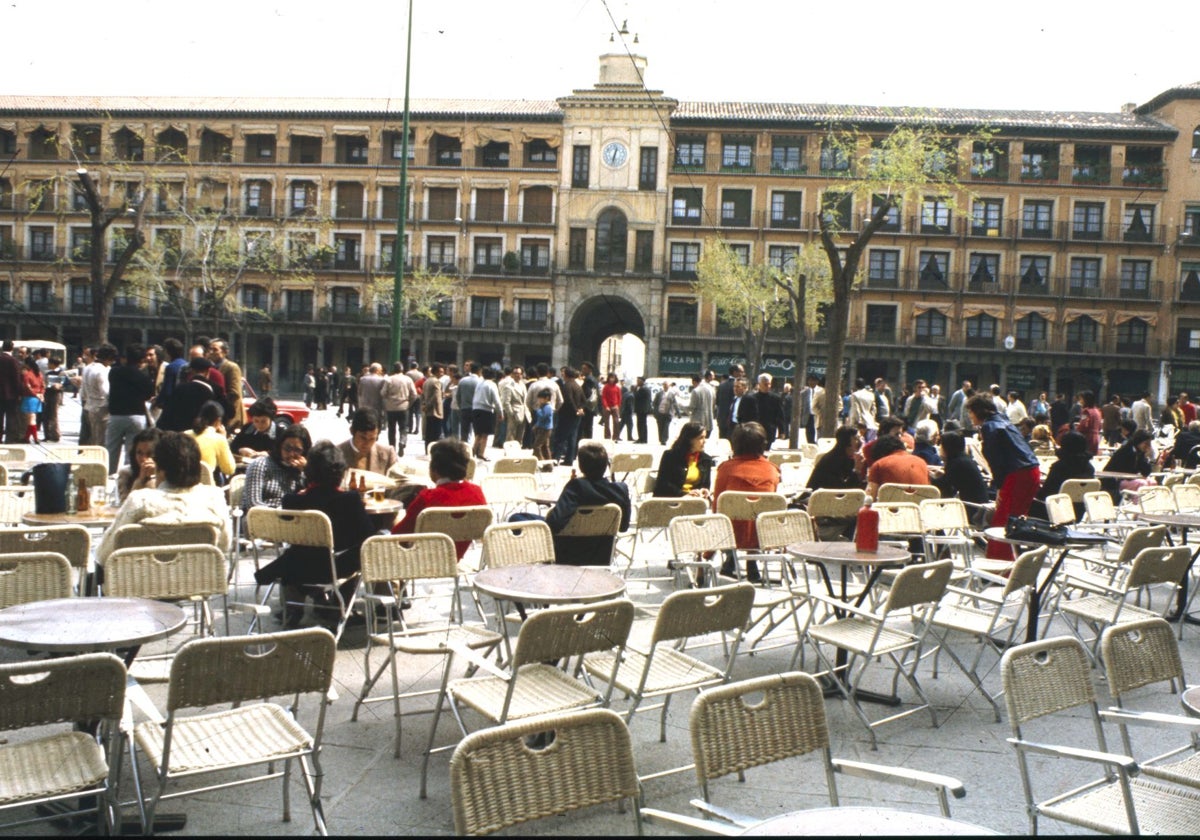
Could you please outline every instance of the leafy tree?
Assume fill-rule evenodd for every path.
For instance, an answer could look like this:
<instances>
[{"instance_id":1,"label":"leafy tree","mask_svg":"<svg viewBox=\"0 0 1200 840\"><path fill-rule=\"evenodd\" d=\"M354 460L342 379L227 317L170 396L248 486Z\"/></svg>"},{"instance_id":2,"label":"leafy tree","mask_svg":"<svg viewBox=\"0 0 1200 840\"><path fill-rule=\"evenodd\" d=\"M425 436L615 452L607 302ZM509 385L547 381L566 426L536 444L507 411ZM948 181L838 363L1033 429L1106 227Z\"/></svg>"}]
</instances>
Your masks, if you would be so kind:
<instances>
[{"instance_id":1,"label":"leafy tree","mask_svg":"<svg viewBox=\"0 0 1200 840\"><path fill-rule=\"evenodd\" d=\"M795 448L799 446L801 428L799 391L808 372L808 344L811 334L819 330L825 317L826 307L832 299L832 286L829 266L824 254L814 246L804 245L800 249L794 262L783 271L774 273L773 280L787 302L787 320L791 325L793 336L793 354L795 362L794 394L788 446Z\"/></svg>"},{"instance_id":2,"label":"leafy tree","mask_svg":"<svg viewBox=\"0 0 1200 840\"><path fill-rule=\"evenodd\" d=\"M971 197L957 178L959 139L952 139L917 115L899 114L896 126L886 136L873 140L870 134L856 129L831 128L824 142L831 160L843 160L848 164L823 194L819 217L820 243L829 264L833 301L828 313L829 349L827 368L827 403L832 407L823 414L820 435L832 436L837 423L837 404L849 325L851 298L863 252L874 235L887 223L889 215L910 208L920 208L925 198L935 198L955 213L961 201ZM849 210L854 206L872 208L861 227ZM990 141L990 132L983 131L961 139L967 141Z\"/></svg>"},{"instance_id":3,"label":"leafy tree","mask_svg":"<svg viewBox=\"0 0 1200 840\"><path fill-rule=\"evenodd\" d=\"M426 267L417 267L403 279L402 298L405 309L405 320L420 330L426 345L430 337L432 328L438 320L439 306L445 299L460 300L466 295L466 280L455 274L445 274L439 271L431 273ZM381 273L373 276L369 286L374 300L386 302L390 306L393 296L395 280L391 273Z\"/></svg>"}]
</instances>

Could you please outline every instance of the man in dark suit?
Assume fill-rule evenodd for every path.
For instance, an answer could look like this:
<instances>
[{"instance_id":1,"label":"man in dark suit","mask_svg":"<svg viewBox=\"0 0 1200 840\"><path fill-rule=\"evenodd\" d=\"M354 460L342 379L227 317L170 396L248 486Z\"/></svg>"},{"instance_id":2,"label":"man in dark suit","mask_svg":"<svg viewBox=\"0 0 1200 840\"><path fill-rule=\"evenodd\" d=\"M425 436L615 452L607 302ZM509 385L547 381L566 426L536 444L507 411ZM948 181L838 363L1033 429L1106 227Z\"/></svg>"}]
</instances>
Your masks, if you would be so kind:
<instances>
[{"instance_id":1,"label":"man in dark suit","mask_svg":"<svg viewBox=\"0 0 1200 840\"><path fill-rule=\"evenodd\" d=\"M755 405L756 419L763 427L766 433L767 446L768 450L776 437L784 419L781 397L771 390L772 378L769 373L760 373L757 379L757 389L752 396Z\"/></svg>"},{"instance_id":2,"label":"man in dark suit","mask_svg":"<svg viewBox=\"0 0 1200 840\"><path fill-rule=\"evenodd\" d=\"M757 405L755 396L749 393L748 382L744 377L739 377L734 380L734 396L729 414L729 425L731 432L734 427L743 423L758 420Z\"/></svg>"},{"instance_id":3,"label":"man in dark suit","mask_svg":"<svg viewBox=\"0 0 1200 840\"><path fill-rule=\"evenodd\" d=\"M645 445L648 441L648 428L647 419L652 409L652 399L653 395L650 387L643 377L638 377L636 383L634 391L634 410L636 415L637 433L637 442Z\"/></svg>"},{"instance_id":4,"label":"man in dark suit","mask_svg":"<svg viewBox=\"0 0 1200 840\"><path fill-rule=\"evenodd\" d=\"M729 370L729 376L717 386L715 402L719 433L722 438L730 438L732 429L731 410L734 399L735 382L740 377L744 376L744 368L739 364L732 364Z\"/></svg>"},{"instance_id":5,"label":"man in dark suit","mask_svg":"<svg viewBox=\"0 0 1200 840\"><path fill-rule=\"evenodd\" d=\"M0 348L0 422L3 422L5 435L4 440L9 443L21 442L24 438L25 429L19 410L21 379L21 362L13 355L14 347L12 340L5 340Z\"/></svg>"}]
</instances>

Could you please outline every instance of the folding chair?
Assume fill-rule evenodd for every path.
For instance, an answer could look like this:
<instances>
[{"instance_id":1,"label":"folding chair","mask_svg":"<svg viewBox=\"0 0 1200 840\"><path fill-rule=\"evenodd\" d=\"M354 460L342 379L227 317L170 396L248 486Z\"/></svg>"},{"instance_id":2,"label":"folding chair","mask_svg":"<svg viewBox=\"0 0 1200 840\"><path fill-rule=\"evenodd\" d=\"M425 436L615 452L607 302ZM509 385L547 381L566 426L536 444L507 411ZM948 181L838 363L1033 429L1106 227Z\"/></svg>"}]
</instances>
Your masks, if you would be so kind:
<instances>
[{"instance_id":1,"label":"folding chair","mask_svg":"<svg viewBox=\"0 0 1200 840\"><path fill-rule=\"evenodd\" d=\"M880 486L875 501L882 503L893 503L902 502L916 504L925 499L940 499L940 491L934 485L919 485L892 483L886 483Z\"/></svg>"},{"instance_id":2,"label":"folding chair","mask_svg":"<svg viewBox=\"0 0 1200 840\"><path fill-rule=\"evenodd\" d=\"M615 688L631 700L625 716L629 722L646 699L662 698L662 702L646 709L661 708L660 725L660 742L666 741L666 722L671 695L729 681L744 627L749 620L753 603L754 587L743 582L729 586L674 592L665 599L657 615L652 633L645 647L629 644L622 650L603 649L586 655L583 662L585 670L595 678L609 680L609 693ZM733 637L722 667L713 666L687 653L682 649L687 640L714 633L732 633Z\"/></svg>"},{"instance_id":3,"label":"folding chair","mask_svg":"<svg viewBox=\"0 0 1200 840\"><path fill-rule=\"evenodd\" d=\"M975 557L975 539L968 512L964 503L956 498L938 499L923 499L919 504L922 534L926 559L930 562L947 556L952 560L959 578L966 569L974 567L995 573L1003 572L1011 564L1007 561L982 562Z\"/></svg>"},{"instance_id":4,"label":"folding chair","mask_svg":"<svg viewBox=\"0 0 1200 840\"><path fill-rule=\"evenodd\" d=\"M697 575L688 583L704 586L715 585L719 560L718 553L724 551L736 551L736 544L731 521L723 514L703 514L692 516L677 516L670 521L668 528L672 557L668 562L668 568L675 573L677 588L683 581L683 575Z\"/></svg>"},{"instance_id":5,"label":"folding chair","mask_svg":"<svg viewBox=\"0 0 1200 840\"><path fill-rule=\"evenodd\" d=\"M610 469L614 480L621 480L628 481L631 473L639 469L652 469L654 465L652 453L646 452L638 452L634 453L622 452L612 454Z\"/></svg>"},{"instance_id":6,"label":"folding chair","mask_svg":"<svg viewBox=\"0 0 1200 840\"><path fill-rule=\"evenodd\" d=\"M786 550L789 545L802 542L811 542L815 540L815 527L809 514L802 510L789 508L784 510L763 512L758 515L756 523L760 553L767 555L778 555L783 562L783 567L787 574L787 581L794 594L807 601L809 586L806 565L804 574L798 574L795 569L795 558Z\"/></svg>"},{"instance_id":7,"label":"folding chair","mask_svg":"<svg viewBox=\"0 0 1200 840\"><path fill-rule=\"evenodd\" d=\"M392 701L396 728L394 754L399 759L402 724L400 699L436 694L437 690L423 690L401 693L396 661L399 655L444 657L448 655L447 644L452 643L487 653L495 650L503 636L482 626L463 623L456 552L452 541L447 535L431 533L372 537L363 543L361 552L364 601L390 612L400 601L394 587L396 581L403 581L411 586L413 607L399 612L399 621L387 619L382 629L371 612L371 627L364 655L364 682L353 707L351 721L357 721L360 707L371 703ZM369 697L369 693L387 668L390 672L392 692L387 696ZM370 658L377 647L386 651L386 659L372 672ZM390 594L372 594L372 588L391 589ZM440 597L448 592L449 602ZM422 620L412 620L419 612Z\"/></svg>"},{"instance_id":8,"label":"folding chair","mask_svg":"<svg viewBox=\"0 0 1200 840\"><path fill-rule=\"evenodd\" d=\"M947 587L947 593L932 616L932 633L939 641L939 654L943 649L978 690L992 705L996 722L1000 721L999 693L992 694L984 687L979 668L984 652L991 650L999 659L1005 648L1013 644L1022 614L1027 612L1030 596L1035 588L1048 550L1046 545L1020 554L1012 564L1007 578L972 569L969 574L978 582L990 585L999 592L979 591L973 588ZM949 641L951 634L969 636L975 643L976 651L969 664L955 652ZM933 668L934 679L938 677L937 664L938 658L935 653Z\"/></svg>"},{"instance_id":9,"label":"folding chair","mask_svg":"<svg viewBox=\"0 0 1200 840\"><path fill-rule=\"evenodd\" d=\"M1075 508L1070 496L1065 493L1049 494L1044 501L1048 521L1053 525L1073 525L1076 519Z\"/></svg>"},{"instance_id":10,"label":"folding chair","mask_svg":"<svg viewBox=\"0 0 1200 840\"><path fill-rule=\"evenodd\" d=\"M1101 714L1106 720L1119 724L1125 755L1134 756L1129 730L1131 726L1173 729L1191 735L1185 744L1160 755L1139 762L1142 777L1156 778L1194 789L1200 787L1200 719L1129 709L1125 705L1127 694L1155 683L1168 683L1168 692L1163 693L1177 705L1179 693L1186 685L1178 644L1168 623L1158 617L1107 627L1102 634L1100 648L1110 693L1117 707Z\"/></svg>"},{"instance_id":11,"label":"folding chair","mask_svg":"<svg viewBox=\"0 0 1200 840\"><path fill-rule=\"evenodd\" d=\"M780 493L733 491L725 491L718 496L716 502L716 512L728 516L733 525L740 560L735 566L738 578L742 578L742 562L748 563L751 558L741 555L743 550L756 550L759 546L756 525L757 518L761 513L787 510L787 499ZM768 580L767 569L763 568L763 579Z\"/></svg>"},{"instance_id":12,"label":"folding chair","mask_svg":"<svg viewBox=\"0 0 1200 840\"><path fill-rule=\"evenodd\" d=\"M616 538L620 530L622 511L618 505L610 503L599 506L580 506L559 532L553 536L555 557L564 562L563 558L576 558L581 556L590 562L576 564L612 566ZM608 540L606 549L599 548L599 543Z\"/></svg>"},{"instance_id":13,"label":"folding chair","mask_svg":"<svg viewBox=\"0 0 1200 840\"><path fill-rule=\"evenodd\" d=\"M3 825L4 830L42 821L95 813L100 834L120 827L116 795L122 751L121 722L127 676L120 658L106 652L71 657L0 665L0 732L38 728L38 734L28 740L5 738L0 743L0 810L31 808L78 797L75 809L20 820ZM95 736L77 728L78 721L99 721ZM70 723L69 730L46 732L46 727Z\"/></svg>"},{"instance_id":14,"label":"folding chair","mask_svg":"<svg viewBox=\"0 0 1200 840\"><path fill-rule=\"evenodd\" d=\"M15 462L19 463L37 460L37 450L32 446L21 444L5 444L0 447L0 462L10 463Z\"/></svg>"},{"instance_id":15,"label":"folding chair","mask_svg":"<svg viewBox=\"0 0 1200 840\"><path fill-rule=\"evenodd\" d=\"M32 529L0 529L0 560L2 555L50 552L60 554L66 558L77 575L76 591L80 594L88 594L83 591L91 548L90 535L86 528L76 525L66 525Z\"/></svg>"},{"instance_id":16,"label":"folding chair","mask_svg":"<svg viewBox=\"0 0 1200 840\"><path fill-rule=\"evenodd\" d=\"M861 490L846 490L820 489L812 492L807 501L807 510L817 528L819 538L823 540L834 539L845 539L861 507L865 504L866 494Z\"/></svg>"},{"instance_id":17,"label":"folding chair","mask_svg":"<svg viewBox=\"0 0 1200 840\"><path fill-rule=\"evenodd\" d=\"M443 705L447 702L463 735L468 733L461 707L470 707L492 726L546 714L608 705L614 674L608 674L608 686L602 694L579 679L585 654L616 648L619 662L633 621L634 610L632 602L622 599L583 605L549 608L532 614L523 623L508 667L501 670L469 648L448 641L442 681L422 765L421 798L425 798L429 755L449 748L433 748ZM460 657L486 673L456 680L449 679L455 660ZM565 660L562 669L551 663Z\"/></svg>"},{"instance_id":18,"label":"folding chair","mask_svg":"<svg viewBox=\"0 0 1200 840\"><path fill-rule=\"evenodd\" d=\"M23 524L22 518L25 514L34 512L35 508L34 490L31 486L21 485L0 485L0 526L19 526Z\"/></svg>"},{"instance_id":19,"label":"folding chair","mask_svg":"<svg viewBox=\"0 0 1200 840\"><path fill-rule=\"evenodd\" d=\"M708 501L699 497L686 496L677 498L646 498L636 506L630 531L619 535L613 551L616 555L624 558L628 561L622 574L627 580L636 559L638 546L651 541L657 536L665 532L671 520L678 516L702 515L708 512ZM648 584L650 580L650 565L648 559L644 561ZM627 542L629 546L628 551L624 549L623 542Z\"/></svg>"},{"instance_id":20,"label":"folding chair","mask_svg":"<svg viewBox=\"0 0 1200 840\"><path fill-rule=\"evenodd\" d=\"M432 507L422 510L418 516L415 528L416 533L442 533L448 535L456 544L467 543L475 543L481 540L485 531L492 523L494 518L492 509L486 505L477 506L447 507ZM460 571L464 573L476 571L464 558L460 562Z\"/></svg>"},{"instance_id":21,"label":"folding chair","mask_svg":"<svg viewBox=\"0 0 1200 840\"><path fill-rule=\"evenodd\" d=\"M961 781L948 776L909 769L832 758L822 687L813 676L799 671L751 679L706 689L694 701L689 719L694 764L702 798L690 802L704 814L723 821L697 826L691 817L644 808L644 819L693 833L689 828L699 828L701 833L724 833L719 829L732 825L742 832L753 828L758 820L711 804L710 782L735 773L741 783L749 769L814 754L818 755L831 807L839 807L838 776L849 776L925 790L936 795L943 816L950 817L949 797L962 798L967 794ZM810 770L798 780L805 788L818 774Z\"/></svg>"},{"instance_id":22,"label":"folding chair","mask_svg":"<svg viewBox=\"0 0 1200 840\"><path fill-rule=\"evenodd\" d=\"M1135 777L1141 769L1131 757L1109 752L1094 692L1087 651L1076 638L1061 637L1033 642L1007 650L1001 660L1002 683L1013 737L1008 740L1015 747L1031 832L1037 834L1039 817L1045 816L1099 833L1192 833L1200 820L1200 793ZM1030 755L1083 761L1104 766L1104 776L1038 802L1035 795L1034 769L1051 768L1054 782L1060 789L1064 771L1059 762L1030 761ZM1091 745L1058 746L1049 739L1073 728L1046 722L1041 733L1032 733L1028 724L1056 713L1077 710L1090 717L1096 738Z\"/></svg>"},{"instance_id":23,"label":"folding chair","mask_svg":"<svg viewBox=\"0 0 1200 840\"><path fill-rule=\"evenodd\" d=\"M1192 484L1176 484L1171 489L1175 499L1177 510L1182 513L1192 513L1200 511L1200 486Z\"/></svg>"},{"instance_id":24,"label":"folding chair","mask_svg":"<svg viewBox=\"0 0 1200 840\"><path fill-rule=\"evenodd\" d=\"M816 592L810 594L811 599L825 603L831 610L820 624L811 617L804 633L812 642L818 657L837 689L848 702L870 735L873 749L877 749L876 727L925 709L929 710L933 726L938 726L936 712L916 678L915 672L921 661L923 643L938 603L944 595L953 568L950 560L943 560L932 563L911 565L900 571L878 612L868 611ZM899 678L903 677L922 702L914 707L874 721L868 717L858 697L863 679L873 662L889 660L893 671L892 688L894 695ZM826 656L818 643L824 643L847 652L848 658L844 664L837 664ZM902 617L913 625L911 632L888 620ZM855 674L856 659L861 661Z\"/></svg>"},{"instance_id":25,"label":"folding chair","mask_svg":"<svg viewBox=\"0 0 1200 840\"><path fill-rule=\"evenodd\" d=\"M1142 513L1152 514L1157 513L1178 513L1175 497L1170 488L1158 486L1147 486L1139 489L1137 495L1138 505Z\"/></svg>"},{"instance_id":26,"label":"folding chair","mask_svg":"<svg viewBox=\"0 0 1200 840\"><path fill-rule=\"evenodd\" d=\"M0 609L30 602L71 597L73 586L71 565L63 555L55 552L38 552L19 555L0 555Z\"/></svg>"},{"instance_id":27,"label":"folding chair","mask_svg":"<svg viewBox=\"0 0 1200 840\"><path fill-rule=\"evenodd\" d=\"M1076 507L1076 519L1084 509L1084 497L1087 493L1101 491L1101 482L1097 479L1066 479L1060 487L1060 492L1069 496L1072 502Z\"/></svg>"},{"instance_id":28,"label":"folding chair","mask_svg":"<svg viewBox=\"0 0 1200 840\"><path fill-rule=\"evenodd\" d=\"M531 456L507 456L497 459L491 463L491 475L516 474L524 474L535 475L537 471L537 459ZM485 493L485 497L489 498Z\"/></svg>"},{"instance_id":29,"label":"folding chair","mask_svg":"<svg viewBox=\"0 0 1200 840\"><path fill-rule=\"evenodd\" d=\"M232 541L230 553L229 582L233 584L237 571L237 567L241 557L244 516L242 505L244 495L245 473L239 473L232 476L226 487L226 494L230 509L232 524Z\"/></svg>"},{"instance_id":30,"label":"folding chair","mask_svg":"<svg viewBox=\"0 0 1200 840\"><path fill-rule=\"evenodd\" d=\"M492 508L497 518L503 520L515 511L527 509L531 504L528 497L537 493L538 489L535 476L531 473L514 473L487 475L481 479L480 486L488 503Z\"/></svg>"},{"instance_id":31,"label":"folding chair","mask_svg":"<svg viewBox=\"0 0 1200 840\"><path fill-rule=\"evenodd\" d=\"M102 464L94 461L87 461L71 460L71 471L75 476L78 483L88 486L92 499L107 500L108 494L107 486L108 478L107 463Z\"/></svg>"},{"instance_id":32,"label":"folding chair","mask_svg":"<svg viewBox=\"0 0 1200 840\"><path fill-rule=\"evenodd\" d=\"M1066 559L1074 562L1064 564L1055 583L1058 589L1057 598L1063 597L1065 590L1071 586L1071 581L1097 586L1107 587L1128 573L1133 560L1143 549L1164 546L1168 529L1164 526L1132 528L1126 532L1115 556L1110 558L1103 553L1096 555L1084 554L1077 556L1069 553ZM1052 610L1057 607L1056 603L1051 605Z\"/></svg>"},{"instance_id":33,"label":"folding chair","mask_svg":"<svg viewBox=\"0 0 1200 840\"><path fill-rule=\"evenodd\" d=\"M165 722L147 721L134 728L135 745L152 765L156 782L153 793L144 799L143 831L149 833L159 801L228 787L281 778L283 782L283 821L290 821L289 781L293 759L298 761L317 833L327 835L320 795L323 776L320 759L328 693L332 683L336 643L333 635L321 627L270 634L199 639L185 644L176 654L171 670ZM266 764L265 773L251 778L217 781L207 786L166 792L169 784L203 775ZM295 718L301 695L315 695L318 716L311 735ZM182 716L181 711L226 703L235 704L231 709ZM271 697L290 697L288 708L269 701Z\"/></svg>"},{"instance_id":34,"label":"folding chair","mask_svg":"<svg viewBox=\"0 0 1200 840\"><path fill-rule=\"evenodd\" d=\"M205 545L216 546L219 532L218 526L208 523L187 523L152 525L135 524L120 526L114 536L114 549L188 545Z\"/></svg>"},{"instance_id":35,"label":"folding chair","mask_svg":"<svg viewBox=\"0 0 1200 840\"><path fill-rule=\"evenodd\" d=\"M490 526L483 532L480 569L525 565L555 563L554 538L547 523L536 520L497 523ZM488 619L478 592L472 586L471 596L480 619L486 623ZM508 647L507 627L504 616L498 612L496 616L496 626L505 636L506 651ZM461 617L461 602L459 606Z\"/></svg>"},{"instance_id":36,"label":"folding chair","mask_svg":"<svg viewBox=\"0 0 1200 840\"><path fill-rule=\"evenodd\" d=\"M799 450L772 450L765 454L769 461L779 467L789 463L802 463L804 459L804 453Z\"/></svg>"},{"instance_id":37,"label":"folding chair","mask_svg":"<svg viewBox=\"0 0 1200 840\"><path fill-rule=\"evenodd\" d=\"M450 763L451 799L453 804L455 832L460 835L480 835L584 807L615 801L631 801L637 835L641 835L640 788L628 728L619 716L605 708L555 714L482 730L467 736L456 748ZM545 742L545 746L529 745L536 736L542 736L535 744Z\"/></svg>"},{"instance_id":38,"label":"folding chair","mask_svg":"<svg viewBox=\"0 0 1200 840\"><path fill-rule=\"evenodd\" d=\"M108 449L104 446L90 445L78 446L57 445L45 447L52 459L66 461L83 462L87 461L102 464L107 468L109 457Z\"/></svg>"}]
</instances>

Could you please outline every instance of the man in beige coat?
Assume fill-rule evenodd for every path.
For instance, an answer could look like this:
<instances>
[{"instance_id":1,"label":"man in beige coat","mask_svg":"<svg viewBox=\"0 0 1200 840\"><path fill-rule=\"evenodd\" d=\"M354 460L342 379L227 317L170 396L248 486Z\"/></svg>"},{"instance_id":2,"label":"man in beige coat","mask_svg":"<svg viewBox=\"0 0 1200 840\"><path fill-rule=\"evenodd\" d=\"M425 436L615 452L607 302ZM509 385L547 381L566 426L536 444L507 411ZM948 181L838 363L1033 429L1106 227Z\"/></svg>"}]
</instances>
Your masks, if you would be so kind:
<instances>
[{"instance_id":1,"label":"man in beige coat","mask_svg":"<svg viewBox=\"0 0 1200 840\"><path fill-rule=\"evenodd\" d=\"M415 387L411 379L404 371L402 363L397 361L393 365L391 374L383 380L380 392L387 421L388 443L400 456L404 455L409 426L408 412L418 399Z\"/></svg>"},{"instance_id":2,"label":"man in beige coat","mask_svg":"<svg viewBox=\"0 0 1200 840\"><path fill-rule=\"evenodd\" d=\"M523 441L526 425L531 418L526 402L526 385L523 378L523 369L515 366L509 375L499 381L499 393L507 428L506 441Z\"/></svg>"},{"instance_id":3,"label":"man in beige coat","mask_svg":"<svg viewBox=\"0 0 1200 840\"><path fill-rule=\"evenodd\" d=\"M230 413L224 420L225 427L232 432L245 425L246 419L242 393L242 382L243 376L240 366L228 358L228 343L220 339L211 341L208 351L209 360L219 370L225 381L225 401Z\"/></svg>"}]
</instances>

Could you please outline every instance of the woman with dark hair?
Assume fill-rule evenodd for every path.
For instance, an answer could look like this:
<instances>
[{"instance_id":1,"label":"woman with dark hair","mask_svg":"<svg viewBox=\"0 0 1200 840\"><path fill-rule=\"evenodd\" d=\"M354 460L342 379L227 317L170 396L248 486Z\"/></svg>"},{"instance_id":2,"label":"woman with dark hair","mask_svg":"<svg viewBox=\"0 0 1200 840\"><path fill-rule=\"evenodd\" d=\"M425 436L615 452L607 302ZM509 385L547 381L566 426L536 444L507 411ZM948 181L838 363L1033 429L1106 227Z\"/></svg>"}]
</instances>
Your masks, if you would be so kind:
<instances>
[{"instance_id":1,"label":"woman with dark hair","mask_svg":"<svg viewBox=\"0 0 1200 840\"><path fill-rule=\"evenodd\" d=\"M362 543L376 532L366 511L362 497L358 492L340 489L347 470L347 465L338 448L329 441L321 441L311 447L307 457L305 472L307 483L303 490L283 496L281 507L286 510L317 510L326 514L332 524L336 570L339 578L345 578L360 569L360 551ZM306 591L302 587L331 582L328 554L325 550L310 546L289 546L279 557L256 572L255 579L261 585L277 579L282 580L284 599L288 605L284 620L285 629L298 626L302 617L305 596L310 595L316 603L327 606L331 602L321 599L322 591L316 588ZM343 602L348 602L357 583L356 579L344 585Z\"/></svg>"},{"instance_id":2,"label":"woman with dark hair","mask_svg":"<svg viewBox=\"0 0 1200 840\"><path fill-rule=\"evenodd\" d=\"M111 527L106 531L96 550L96 562L101 566L115 547L115 536L121 526L129 524L162 525L167 524L212 524L218 528L217 547L227 552L230 542L230 511L221 488L201 483L200 451L194 438L181 433L165 432L155 446L153 456L157 486L132 490L120 508Z\"/></svg>"},{"instance_id":3,"label":"woman with dark hair","mask_svg":"<svg viewBox=\"0 0 1200 840\"><path fill-rule=\"evenodd\" d=\"M712 497L714 511L722 493L726 491L736 491L770 493L776 492L780 481L780 469L763 455L771 442L765 429L760 423L752 421L735 426L731 439L732 457L719 465ZM733 520L737 549L758 549L756 526L754 520ZM759 569L752 559L747 564L747 577L752 582L758 582L760 578ZM736 576L732 557L727 557L720 572L727 576Z\"/></svg>"},{"instance_id":4,"label":"woman with dark hair","mask_svg":"<svg viewBox=\"0 0 1200 840\"><path fill-rule=\"evenodd\" d=\"M230 443L231 452L244 458L253 458L272 449L279 430L274 419L278 409L271 397L257 399L247 410L248 422L239 430Z\"/></svg>"},{"instance_id":5,"label":"woman with dark hair","mask_svg":"<svg viewBox=\"0 0 1200 840\"><path fill-rule=\"evenodd\" d=\"M982 442L983 454L992 475L992 486L997 493L995 510L991 526L1006 526L1009 517L1026 515L1039 488L1040 476L1038 461L1028 444L1006 416L998 412L989 394L978 394L967 401L966 410L977 428ZM986 555L989 559L1014 560L1011 545L989 540Z\"/></svg>"},{"instance_id":6,"label":"woman with dark hair","mask_svg":"<svg viewBox=\"0 0 1200 840\"><path fill-rule=\"evenodd\" d=\"M45 383L35 358L32 354L25 357L21 372L19 390L21 412L23 416L26 430L24 439L26 443L37 443L37 431L38 415L41 413L45 394Z\"/></svg>"},{"instance_id":7,"label":"woman with dark hair","mask_svg":"<svg viewBox=\"0 0 1200 840\"><path fill-rule=\"evenodd\" d=\"M682 426L675 441L662 454L655 483L654 497L677 497L688 495L705 497L709 495L713 457L703 450L708 435L699 423L689 422Z\"/></svg>"},{"instance_id":8,"label":"woman with dark hair","mask_svg":"<svg viewBox=\"0 0 1200 840\"><path fill-rule=\"evenodd\" d=\"M290 426L279 433L270 452L250 462L247 467L242 509L247 510L254 506L279 507L285 494L298 492L304 485L304 472L312 443L307 429L302 426Z\"/></svg>"},{"instance_id":9,"label":"woman with dark hair","mask_svg":"<svg viewBox=\"0 0 1200 840\"><path fill-rule=\"evenodd\" d=\"M941 474L931 481L939 490L943 498L958 498L965 503L981 506L990 501L987 484L974 458L966 451L965 440L960 431L945 432L940 438L940 447L943 463ZM980 507L969 508L973 523L978 524L982 523Z\"/></svg>"},{"instance_id":10,"label":"woman with dark hair","mask_svg":"<svg viewBox=\"0 0 1200 840\"><path fill-rule=\"evenodd\" d=\"M445 438L432 443L429 448L429 476L434 486L420 491L406 507L404 518L393 527L392 534L403 534L414 533L418 516L427 507L456 507L487 505L482 489L476 484L466 481L467 468L472 456L466 444L456 438ZM456 542L456 549L460 560L470 545L470 541Z\"/></svg>"},{"instance_id":11,"label":"woman with dark hair","mask_svg":"<svg viewBox=\"0 0 1200 840\"><path fill-rule=\"evenodd\" d=\"M806 485L810 490L827 489L865 489L865 481L862 472L865 467L865 461L861 453L863 441L858 429L853 427L841 426L835 432L835 442L833 448L818 458Z\"/></svg>"},{"instance_id":12,"label":"woman with dark hair","mask_svg":"<svg viewBox=\"0 0 1200 840\"><path fill-rule=\"evenodd\" d=\"M1184 430L1187 425L1184 414L1179 405L1179 400L1178 396L1173 395L1168 397L1165 407L1160 418L1160 425L1165 426L1169 425L1174 427L1177 432Z\"/></svg>"},{"instance_id":13,"label":"woman with dark hair","mask_svg":"<svg viewBox=\"0 0 1200 840\"><path fill-rule=\"evenodd\" d=\"M1109 493L1115 502L1120 502L1120 490L1132 490L1155 483L1147 478L1153 469L1154 457L1151 432L1146 430L1137 430L1114 452L1104 468L1105 472L1137 474L1142 477L1121 480L1106 478L1102 480L1102 488Z\"/></svg>"},{"instance_id":14,"label":"woman with dark hair","mask_svg":"<svg viewBox=\"0 0 1200 840\"><path fill-rule=\"evenodd\" d=\"M1088 390L1079 393L1078 400L1081 407L1081 414L1075 430L1085 437L1088 453L1093 456L1098 454L1102 422L1101 414L1096 405L1094 393Z\"/></svg>"},{"instance_id":15,"label":"woman with dark hair","mask_svg":"<svg viewBox=\"0 0 1200 840\"><path fill-rule=\"evenodd\" d=\"M225 408L217 401L209 401L203 404L188 433L196 438L201 454L201 461L212 473L216 484L222 487L233 474L236 467L223 423Z\"/></svg>"},{"instance_id":16,"label":"woman with dark hair","mask_svg":"<svg viewBox=\"0 0 1200 840\"><path fill-rule=\"evenodd\" d=\"M132 490L156 487L157 483L156 465L154 459L154 451L163 433L158 427L150 427L138 433L134 439L131 463L121 468L117 476L118 501L123 503Z\"/></svg>"},{"instance_id":17,"label":"woman with dark hair","mask_svg":"<svg viewBox=\"0 0 1200 840\"><path fill-rule=\"evenodd\" d=\"M1050 495L1059 493L1063 482L1070 479L1091 479L1094 475L1094 467L1087 451L1087 442L1083 435L1076 432L1067 432L1061 436L1056 460L1051 463L1041 487L1036 495L1036 499L1043 501Z\"/></svg>"}]
</instances>

